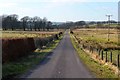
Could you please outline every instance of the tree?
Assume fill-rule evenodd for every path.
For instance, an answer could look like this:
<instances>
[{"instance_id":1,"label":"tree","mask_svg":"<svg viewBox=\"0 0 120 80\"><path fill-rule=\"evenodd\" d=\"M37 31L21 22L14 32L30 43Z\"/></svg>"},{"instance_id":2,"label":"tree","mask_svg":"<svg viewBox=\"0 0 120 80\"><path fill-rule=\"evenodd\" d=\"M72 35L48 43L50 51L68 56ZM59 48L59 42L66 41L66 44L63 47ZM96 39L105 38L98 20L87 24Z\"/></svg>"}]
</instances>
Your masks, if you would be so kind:
<instances>
[{"instance_id":1,"label":"tree","mask_svg":"<svg viewBox=\"0 0 120 80\"><path fill-rule=\"evenodd\" d=\"M11 17L11 29L13 30L18 27L18 15L14 14L9 16Z\"/></svg>"},{"instance_id":2,"label":"tree","mask_svg":"<svg viewBox=\"0 0 120 80\"><path fill-rule=\"evenodd\" d=\"M45 16L42 21L42 25L43 31L45 31L47 20L47 18Z\"/></svg>"},{"instance_id":3,"label":"tree","mask_svg":"<svg viewBox=\"0 0 120 80\"><path fill-rule=\"evenodd\" d=\"M46 26L47 30L48 32L50 28L51 30L52 28L52 22L50 21L47 22L47 28Z\"/></svg>"},{"instance_id":4,"label":"tree","mask_svg":"<svg viewBox=\"0 0 120 80\"><path fill-rule=\"evenodd\" d=\"M84 21L79 21L75 22L76 27L77 26L81 26L86 25L86 22Z\"/></svg>"},{"instance_id":5,"label":"tree","mask_svg":"<svg viewBox=\"0 0 120 80\"><path fill-rule=\"evenodd\" d=\"M40 17L36 16L33 18L33 21L35 32L37 28L39 31L39 25Z\"/></svg>"},{"instance_id":6,"label":"tree","mask_svg":"<svg viewBox=\"0 0 120 80\"><path fill-rule=\"evenodd\" d=\"M3 30L7 30L7 18L6 20L7 15L2 15L2 26Z\"/></svg>"},{"instance_id":7,"label":"tree","mask_svg":"<svg viewBox=\"0 0 120 80\"><path fill-rule=\"evenodd\" d=\"M93 21L89 22L90 25L97 24L97 22Z\"/></svg>"},{"instance_id":8,"label":"tree","mask_svg":"<svg viewBox=\"0 0 120 80\"><path fill-rule=\"evenodd\" d=\"M13 30L18 27L18 15L14 14L10 15L3 15L2 18L2 24L3 30L12 29Z\"/></svg>"},{"instance_id":9,"label":"tree","mask_svg":"<svg viewBox=\"0 0 120 80\"><path fill-rule=\"evenodd\" d=\"M42 19L40 17L38 20L38 28L39 32L41 28L42 30Z\"/></svg>"},{"instance_id":10,"label":"tree","mask_svg":"<svg viewBox=\"0 0 120 80\"><path fill-rule=\"evenodd\" d=\"M33 23L33 19L30 17L29 16L28 22L28 26L30 30L31 31L32 31Z\"/></svg>"},{"instance_id":11,"label":"tree","mask_svg":"<svg viewBox=\"0 0 120 80\"><path fill-rule=\"evenodd\" d=\"M28 29L28 23L27 25L29 18L29 16L24 16L26 17L21 18L23 28L24 32L27 27Z\"/></svg>"}]
</instances>

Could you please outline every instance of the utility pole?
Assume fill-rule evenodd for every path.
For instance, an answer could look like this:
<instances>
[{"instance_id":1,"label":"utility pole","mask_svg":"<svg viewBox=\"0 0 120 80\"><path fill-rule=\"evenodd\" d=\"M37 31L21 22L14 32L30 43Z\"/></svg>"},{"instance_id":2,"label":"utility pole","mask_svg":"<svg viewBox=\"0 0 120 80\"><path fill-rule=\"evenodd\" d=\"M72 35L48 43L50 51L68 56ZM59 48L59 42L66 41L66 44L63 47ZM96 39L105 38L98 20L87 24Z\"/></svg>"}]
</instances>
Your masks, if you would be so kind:
<instances>
[{"instance_id":1,"label":"utility pole","mask_svg":"<svg viewBox=\"0 0 120 80\"><path fill-rule=\"evenodd\" d=\"M112 15L106 15L108 18L108 41L110 41L109 36L110 38L110 22Z\"/></svg>"}]
</instances>

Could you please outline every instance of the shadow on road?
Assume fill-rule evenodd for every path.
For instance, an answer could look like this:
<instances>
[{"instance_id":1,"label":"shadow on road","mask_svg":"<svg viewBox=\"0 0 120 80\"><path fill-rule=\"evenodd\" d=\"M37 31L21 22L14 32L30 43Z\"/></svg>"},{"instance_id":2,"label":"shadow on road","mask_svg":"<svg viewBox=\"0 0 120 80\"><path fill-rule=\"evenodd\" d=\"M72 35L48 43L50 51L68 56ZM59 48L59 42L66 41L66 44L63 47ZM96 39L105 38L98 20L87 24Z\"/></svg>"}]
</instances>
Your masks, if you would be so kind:
<instances>
[{"instance_id":1,"label":"shadow on road","mask_svg":"<svg viewBox=\"0 0 120 80\"><path fill-rule=\"evenodd\" d=\"M39 65L43 65L47 63L51 58L51 57L53 54L51 51L50 53L46 55L44 59L41 61Z\"/></svg>"}]
</instances>

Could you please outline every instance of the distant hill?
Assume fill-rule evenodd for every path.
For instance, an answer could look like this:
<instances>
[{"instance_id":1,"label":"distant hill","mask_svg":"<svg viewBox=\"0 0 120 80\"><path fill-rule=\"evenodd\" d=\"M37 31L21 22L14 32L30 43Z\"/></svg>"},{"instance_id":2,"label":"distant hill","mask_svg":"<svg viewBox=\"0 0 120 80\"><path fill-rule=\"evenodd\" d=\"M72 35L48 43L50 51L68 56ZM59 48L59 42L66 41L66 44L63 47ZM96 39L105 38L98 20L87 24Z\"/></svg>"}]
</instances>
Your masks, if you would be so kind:
<instances>
[{"instance_id":1,"label":"distant hill","mask_svg":"<svg viewBox=\"0 0 120 80\"><path fill-rule=\"evenodd\" d=\"M54 26L55 25L59 25L65 23L63 22L52 22Z\"/></svg>"}]
</instances>

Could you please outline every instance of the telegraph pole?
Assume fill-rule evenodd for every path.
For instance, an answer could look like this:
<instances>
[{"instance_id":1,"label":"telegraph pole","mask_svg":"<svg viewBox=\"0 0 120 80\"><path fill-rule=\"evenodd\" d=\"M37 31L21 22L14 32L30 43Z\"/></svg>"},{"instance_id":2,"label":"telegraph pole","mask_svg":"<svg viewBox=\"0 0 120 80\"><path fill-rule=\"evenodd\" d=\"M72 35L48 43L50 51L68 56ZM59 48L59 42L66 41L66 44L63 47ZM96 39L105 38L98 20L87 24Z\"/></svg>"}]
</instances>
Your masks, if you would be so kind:
<instances>
[{"instance_id":1,"label":"telegraph pole","mask_svg":"<svg viewBox=\"0 0 120 80\"><path fill-rule=\"evenodd\" d=\"M110 22L112 15L106 15L108 18L108 41L110 41L109 36L110 38Z\"/></svg>"}]
</instances>

